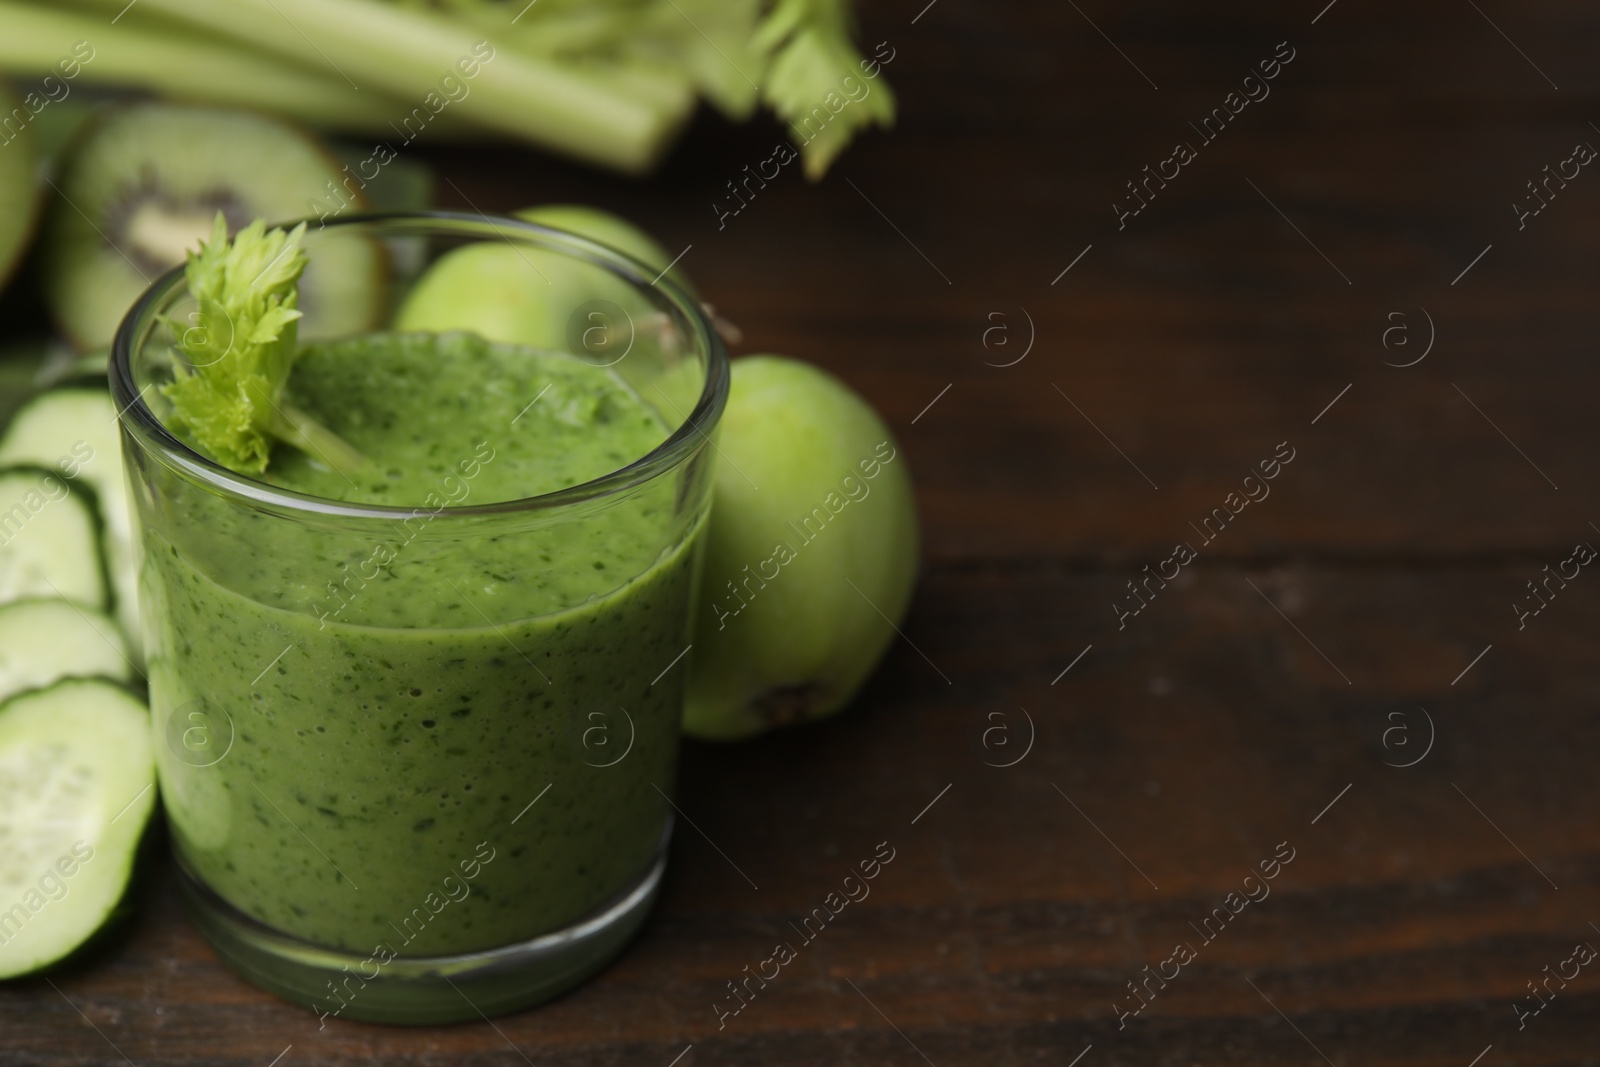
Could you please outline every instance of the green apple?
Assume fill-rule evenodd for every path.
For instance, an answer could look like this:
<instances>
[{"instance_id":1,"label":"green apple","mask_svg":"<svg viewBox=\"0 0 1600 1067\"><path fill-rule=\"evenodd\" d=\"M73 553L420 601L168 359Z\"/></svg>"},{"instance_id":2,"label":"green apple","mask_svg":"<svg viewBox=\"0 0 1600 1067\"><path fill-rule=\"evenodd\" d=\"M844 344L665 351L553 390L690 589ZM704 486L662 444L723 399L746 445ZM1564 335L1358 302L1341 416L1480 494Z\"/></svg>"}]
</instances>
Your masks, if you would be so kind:
<instances>
[{"instance_id":1,"label":"green apple","mask_svg":"<svg viewBox=\"0 0 1600 1067\"><path fill-rule=\"evenodd\" d=\"M627 254L658 271L666 268L673 258L664 248L644 231L618 216L593 207L575 204L554 204L519 210L515 217L537 224L574 233ZM695 289L686 277L674 267L668 274L693 296Z\"/></svg>"},{"instance_id":2,"label":"green apple","mask_svg":"<svg viewBox=\"0 0 1600 1067\"><path fill-rule=\"evenodd\" d=\"M591 308L615 306L640 319L652 310L634 289L602 268L527 244L485 241L446 253L425 273L407 297L396 319L396 329L411 331L471 330L491 340L560 350L583 346ZM665 270L672 259L649 235L616 215L583 205L549 205L516 212L520 219L578 234L634 257L655 271ZM674 268L667 274L693 296L689 280Z\"/></svg>"},{"instance_id":3,"label":"green apple","mask_svg":"<svg viewBox=\"0 0 1600 1067\"><path fill-rule=\"evenodd\" d=\"M416 282L397 314L393 328L400 331L437 332L469 330L491 341L526 344L547 349L563 348L567 311L558 310L569 298L554 291L554 279L560 276L549 255L531 247L484 242L453 250L438 259Z\"/></svg>"},{"instance_id":4,"label":"green apple","mask_svg":"<svg viewBox=\"0 0 1600 1067\"><path fill-rule=\"evenodd\" d=\"M731 393L719 432L714 498L698 600L684 730L703 739L733 739L835 713L850 701L895 637L911 600L918 564L918 527L908 464L882 419L862 398L833 376L808 364L776 356L754 356L733 361Z\"/></svg>"},{"instance_id":5,"label":"green apple","mask_svg":"<svg viewBox=\"0 0 1600 1067\"><path fill-rule=\"evenodd\" d=\"M0 119L11 120L0 124L0 288L5 285L26 248L34 228L39 201L36 173L36 148L30 113L0 81ZM19 130L13 118L20 116L25 120Z\"/></svg>"}]
</instances>

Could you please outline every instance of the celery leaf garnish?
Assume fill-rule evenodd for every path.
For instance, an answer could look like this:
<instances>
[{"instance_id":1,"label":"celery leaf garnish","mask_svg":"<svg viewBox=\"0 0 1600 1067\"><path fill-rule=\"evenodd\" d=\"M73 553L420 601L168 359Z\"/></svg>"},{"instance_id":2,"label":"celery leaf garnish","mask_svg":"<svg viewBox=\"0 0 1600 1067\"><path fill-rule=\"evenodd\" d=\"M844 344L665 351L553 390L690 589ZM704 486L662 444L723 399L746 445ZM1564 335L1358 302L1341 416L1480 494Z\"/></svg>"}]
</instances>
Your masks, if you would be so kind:
<instances>
[{"instance_id":1,"label":"celery leaf garnish","mask_svg":"<svg viewBox=\"0 0 1600 1067\"><path fill-rule=\"evenodd\" d=\"M298 282L308 260L301 246L305 224L288 233L278 228L268 232L263 220L256 220L229 241L226 221L219 211L209 240L189 256L185 271L189 291L197 306L187 322L170 322L178 338L174 380L160 390L172 405L169 424L225 466L240 473L260 475L269 463L273 439L283 440L314 455L339 470L354 470L363 460L347 443L283 402L282 394L297 351Z\"/></svg>"},{"instance_id":2,"label":"celery leaf garnish","mask_svg":"<svg viewBox=\"0 0 1600 1067\"><path fill-rule=\"evenodd\" d=\"M863 59L853 44L850 0L778 0L757 31L753 44L770 57L762 91L763 99L787 123L801 149L807 178L819 179L860 129L873 125L891 126L895 116L894 98L886 84L864 76Z\"/></svg>"}]
</instances>

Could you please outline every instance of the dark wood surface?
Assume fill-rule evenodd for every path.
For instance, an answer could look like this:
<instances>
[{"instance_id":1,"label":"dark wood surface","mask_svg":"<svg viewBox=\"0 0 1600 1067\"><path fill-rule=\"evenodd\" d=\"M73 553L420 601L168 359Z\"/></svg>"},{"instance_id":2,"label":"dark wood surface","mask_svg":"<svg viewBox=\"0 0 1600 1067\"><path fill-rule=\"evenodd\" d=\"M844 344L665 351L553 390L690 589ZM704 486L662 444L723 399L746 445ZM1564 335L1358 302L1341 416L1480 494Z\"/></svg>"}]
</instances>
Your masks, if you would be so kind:
<instances>
[{"instance_id":1,"label":"dark wood surface","mask_svg":"<svg viewBox=\"0 0 1600 1067\"><path fill-rule=\"evenodd\" d=\"M1520 231L1511 204L1581 140L1600 146L1600 8L1572 3L1457 0L1132 5L911 0L864 10L866 39L891 42L900 127L856 145L820 186L787 172L719 232L711 202L743 165L765 159L780 130L702 120L655 181L630 184L518 152L436 151L444 201L491 210L575 198L622 210L660 234L754 351L781 351L832 367L887 414L914 468L925 526L925 574L904 636L855 705L835 721L745 745L687 747L679 802L701 832L681 828L662 903L635 948L594 982L551 1005L489 1024L410 1030L314 1019L234 978L185 922L158 863L126 932L77 968L0 988L0 1064L328 1064L857 1065L1568 1065L1600 1063L1600 970L1591 965L1521 1027L1513 1008L1582 941L1600 946L1599 577L1586 570L1521 631L1512 608L1531 579L1600 534L1595 408L1600 174L1588 166ZM880 841L898 850L864 902L853 905L721 1031L712 1004ZM1272 486L1121 630L1112 607L1144 565L1158 563L1282 441L1297 451ZM1120 232L1111 204L1283 40L1296 59ZM1285 841L1294 861L1209 944L1195 926ZM1182 940L1199 952L1143 1012L1120 1027L1114 1005Z\"/></svg>"}]
</instances>

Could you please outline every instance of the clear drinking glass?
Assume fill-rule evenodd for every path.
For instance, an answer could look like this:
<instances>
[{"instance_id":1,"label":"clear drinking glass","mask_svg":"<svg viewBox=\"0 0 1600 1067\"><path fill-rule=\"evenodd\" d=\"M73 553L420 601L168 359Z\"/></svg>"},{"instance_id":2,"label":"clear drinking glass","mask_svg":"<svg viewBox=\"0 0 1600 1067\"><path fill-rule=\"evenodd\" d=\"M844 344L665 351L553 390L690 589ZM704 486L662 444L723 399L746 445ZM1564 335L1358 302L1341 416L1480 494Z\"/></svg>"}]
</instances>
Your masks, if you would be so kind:
<instances>
[{"instance_id":1,"label":"clear drinking glass","mask_svg":"<svg viewBox=\"0 0 1600 1067\"><path fill-rule=\"evenodd\" d=\"M653 904L666 858L695 579L712 486L711 443L729 387L726 354L706 318L686 291L635 260L575 235L514 220L426 212L347 218L308 231L302 301L308 331L336 334L388 329L409 286L436 257L484 241L509 245L563 293L548 345L615 372L671 429L663 444L593 481L527 500L478 502L470 483L508 427L483 427L483 444L422 507L357 505L290 492L218 466L167 431L161 385L173 377L174 337L195 320L180 270L160 278L126 317L114 345L111 374L139 543L139 585L161 790L189 912L222 957L250 981L332 1017L431 1023L513 1010L556 995L589 977L622 950ZM352 283L352 264L371 271L382 282Z\"/></svg>"}]
</instances>

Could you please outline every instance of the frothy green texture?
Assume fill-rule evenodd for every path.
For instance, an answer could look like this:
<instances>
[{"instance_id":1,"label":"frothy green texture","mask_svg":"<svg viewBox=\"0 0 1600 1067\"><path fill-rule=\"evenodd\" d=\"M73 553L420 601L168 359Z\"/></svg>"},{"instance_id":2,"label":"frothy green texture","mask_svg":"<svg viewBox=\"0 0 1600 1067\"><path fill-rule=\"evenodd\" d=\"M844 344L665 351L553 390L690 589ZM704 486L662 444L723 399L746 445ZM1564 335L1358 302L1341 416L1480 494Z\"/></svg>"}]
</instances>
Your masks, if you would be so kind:
<instances>
[{"instance_id":1,"label":"frothy green texture","mask_svg":"<svg viewBox=\"0 0 1600 1067\"><path fill-rule=\"evenodd\" d=\"M301 493L353 502L405 506L433 506L430 496L458 506L506 501L555 491L601 477L645 455L668 436L662 421L616 375L570 356L486 341L471 333L381 335L307 346L294 367L284 398L328 427L369 458L368 466L346 477L311 454L279 445L266 479ZM461 481L462 467L486 441L495 456L471 481L470 497L456 501L446 479Z\"/></svg>"}]
</instances>

